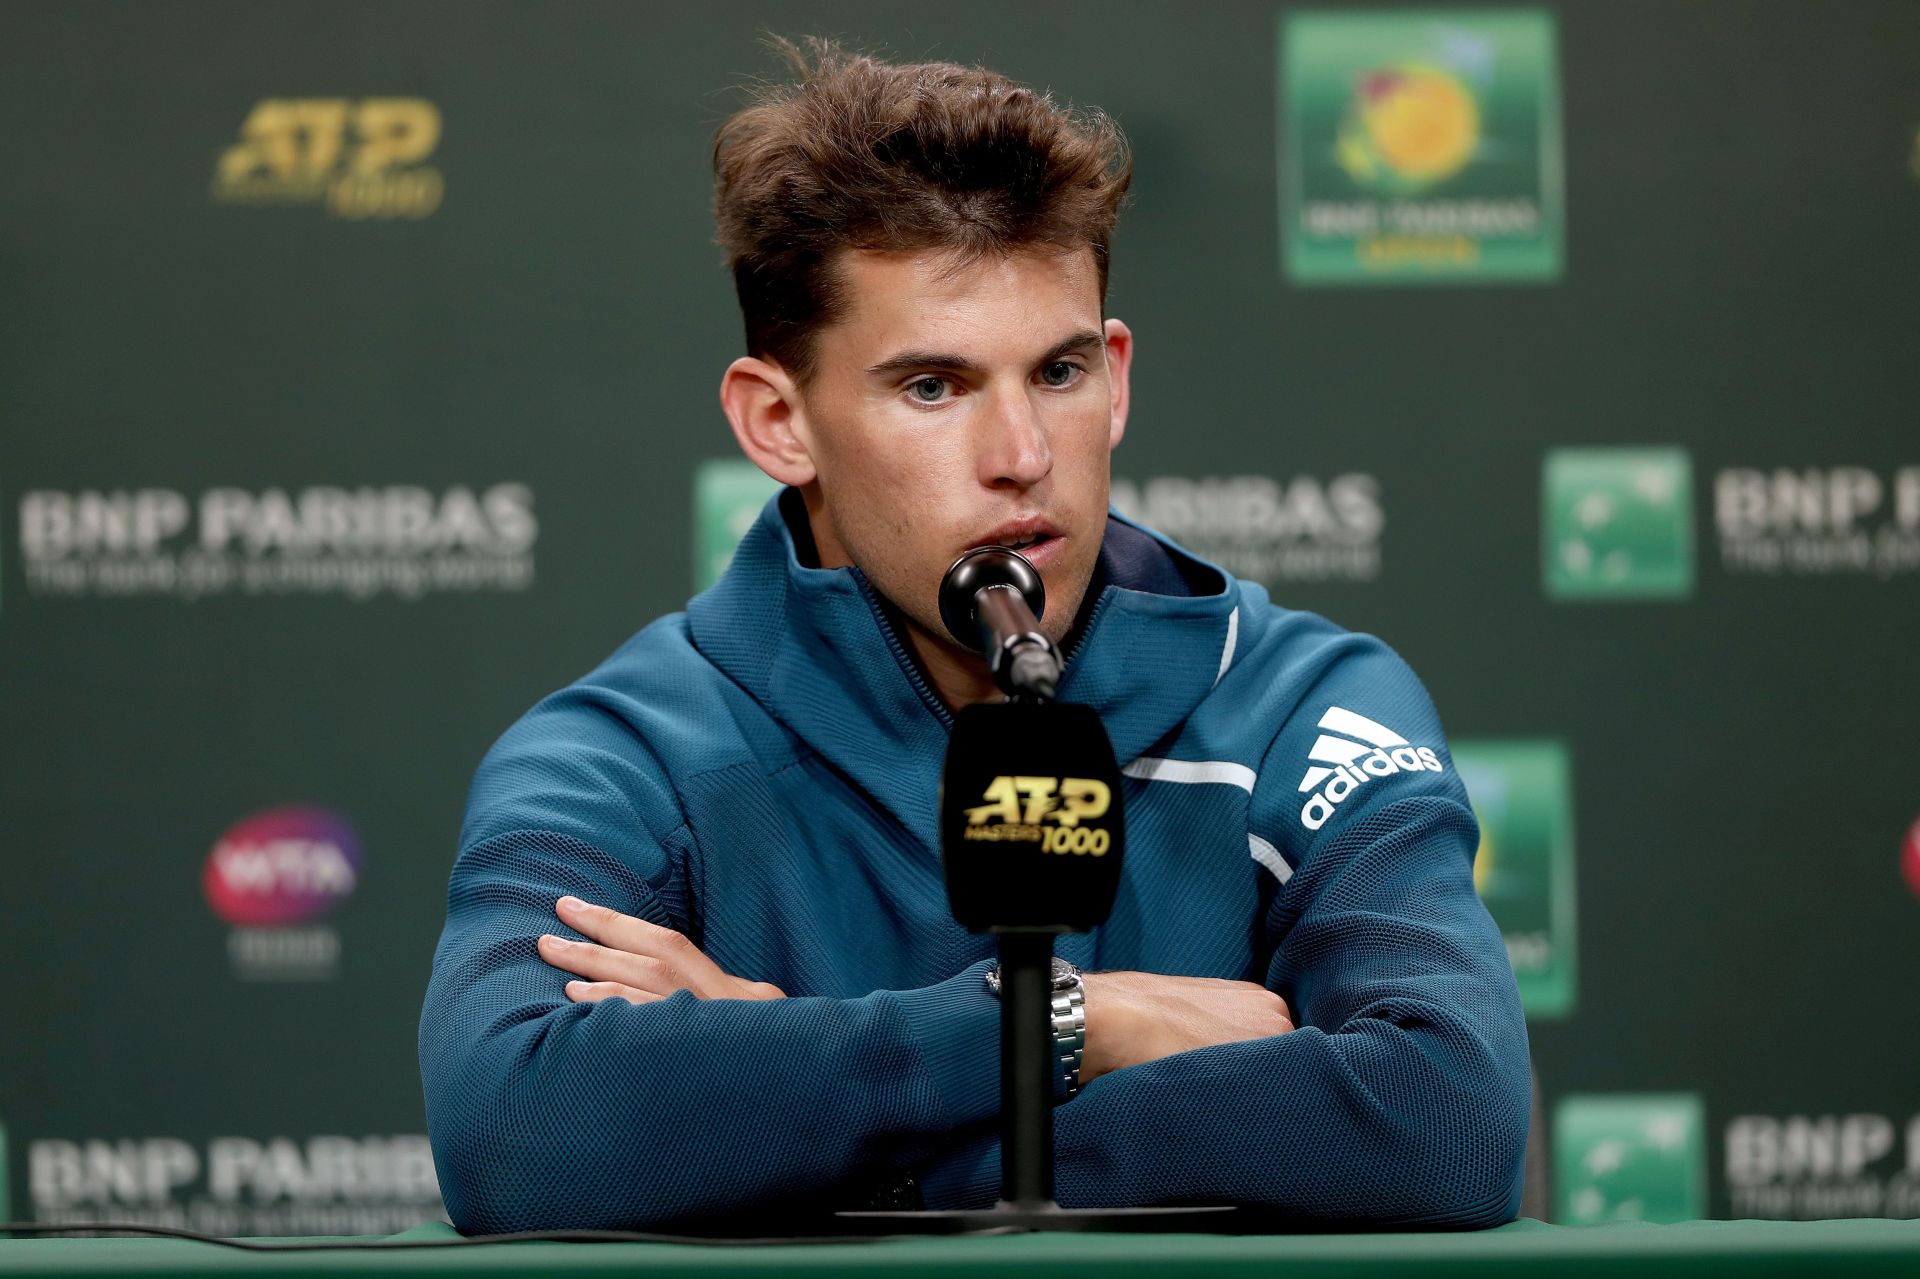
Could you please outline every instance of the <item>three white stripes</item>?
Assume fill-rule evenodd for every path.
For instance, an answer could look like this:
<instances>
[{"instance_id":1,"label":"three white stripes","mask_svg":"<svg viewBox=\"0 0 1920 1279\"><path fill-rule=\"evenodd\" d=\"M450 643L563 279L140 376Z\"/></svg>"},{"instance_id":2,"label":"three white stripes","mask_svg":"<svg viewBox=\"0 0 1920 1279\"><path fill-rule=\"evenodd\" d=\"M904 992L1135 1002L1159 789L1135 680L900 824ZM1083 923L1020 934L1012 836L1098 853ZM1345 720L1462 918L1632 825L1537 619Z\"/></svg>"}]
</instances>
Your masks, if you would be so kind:
<instances>
[{"instance_id":1,"label":"three white stripes","mask_svg":"<svg viewBox=\"0 0 1920 1279\"><path fill-rule=\"evenodd\" d=\"M1309 752L1310 759L1337 766L1349 764L1375 747L1406 746L1408 740L1375 721L1335 705L1320 718L1318 727L1345 734L1345 738L1320 735ZM1313 790L1333 774L1334 768L1309 767L1297 788L1301 792ZM1362 742L1353 741L1348 738L1360 738Z\"/></svg>"}]
</instances>

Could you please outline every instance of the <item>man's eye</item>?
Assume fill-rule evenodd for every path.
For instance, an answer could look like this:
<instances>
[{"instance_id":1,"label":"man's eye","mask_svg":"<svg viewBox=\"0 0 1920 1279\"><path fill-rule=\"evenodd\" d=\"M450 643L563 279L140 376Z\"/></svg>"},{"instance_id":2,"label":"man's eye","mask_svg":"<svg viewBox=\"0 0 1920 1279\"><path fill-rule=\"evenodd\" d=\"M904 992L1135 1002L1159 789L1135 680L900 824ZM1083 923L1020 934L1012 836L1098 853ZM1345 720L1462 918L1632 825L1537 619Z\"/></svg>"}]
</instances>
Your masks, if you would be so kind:
<instances>
[{"instance_id":1,"label":"man's eye","mask_svg":"<svg viewBox=\"0 0 1920 1279\"><path fill-rule=\"evenodd\" d=\"M947 378L928 376L916 380L908 384L907 391L909 397L923 403L936 403L945 398L944 393L947 387Z\"/></svg>"},{"instance_id":2,"label":"man's eye","mask_svg":"<svg viewBox=\"0 0 1920 1279\"><path fill-rule=\"evenodd\" d=\"M1042 379L1047 385L1059 387L1069 385L1081 371L1080 366L1068 361L1056 361L1043 366Z\"/></svg>"}]
</instances>

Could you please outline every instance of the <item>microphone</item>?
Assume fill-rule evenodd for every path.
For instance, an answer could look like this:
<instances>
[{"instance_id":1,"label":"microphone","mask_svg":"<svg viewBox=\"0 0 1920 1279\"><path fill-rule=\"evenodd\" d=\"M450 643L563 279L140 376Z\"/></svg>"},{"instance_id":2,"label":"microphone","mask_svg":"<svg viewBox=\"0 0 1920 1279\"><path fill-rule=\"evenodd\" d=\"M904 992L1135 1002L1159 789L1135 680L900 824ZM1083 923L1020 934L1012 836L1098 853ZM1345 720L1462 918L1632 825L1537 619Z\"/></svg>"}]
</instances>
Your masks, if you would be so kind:
<instances>
[{"instance_id":1,"label":"microphone","mask_svg":"<svg viewBox=\"0 0 1920 1279\"><path fill-rule=\"evenodd\" d=\"M1040 631L1038 619L1046 612L1043 579L1027 559L1007 547L989 546L966 551L947 571L939 592L941 617L950 634L965 648L985 655L996 684L1011 697L1052 698L1061 676L1061 661L1055 645Z\"/></svg>"},{"instance_id":2,"label":"microphone","mask_svg":"<svg viewBox=\"0 0 1920 1279\"><path fill-rule=\"evenodd\" d=\"M1051 960L1055 935L1091 932L1110 918L1121 881L1125 836L1122 778L1106 729L1093 707L1054 700L1062 659L1037 625L1046 605L1042 580L1029 561L1007 547L989 546L966 552L948 570L938 591L942 621L961 646L985 654L1006 702L973 702L958 709L949 738L939 793L941 857L952 916L968 932L994 934L1000 956L1002 1201L993 1209L902 1213L840 1213L842 1219L873 1219L889 1230L909 1224L945 1233L969 1228L1047 1230L1193 1229L1194 1214L1227 1214L1227 1208L1061 1209L1054 1200L1053 1087L1064 1071L1078 1069L1085 1022L1068 987L1056 987Z\"/></svg>"}]
</instances>

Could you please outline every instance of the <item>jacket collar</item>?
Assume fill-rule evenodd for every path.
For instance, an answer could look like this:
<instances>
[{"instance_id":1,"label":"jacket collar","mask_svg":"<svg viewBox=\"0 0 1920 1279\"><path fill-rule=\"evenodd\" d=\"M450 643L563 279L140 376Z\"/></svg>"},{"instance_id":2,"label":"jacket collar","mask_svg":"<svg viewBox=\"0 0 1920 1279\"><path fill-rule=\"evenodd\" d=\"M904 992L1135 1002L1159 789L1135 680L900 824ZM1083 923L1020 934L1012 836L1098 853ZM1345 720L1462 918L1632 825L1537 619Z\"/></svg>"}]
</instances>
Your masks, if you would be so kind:
<instances>
[{"instance_id":1,"label":"jacket collar","mask_svg":"<svg viewBox=\"0 0 1920 1279\"><path fill-rule=\"evenodd\" d=\"M767 503L718 583L689 602L689 627L695 647L814 752L850 779L931 848L938 846L938 792L951 716L927 683L889 616L890 608L858 568L810 568L811 541L795 491L787 488ZM1100 714L1122 767L1181 725L1218 680L1239 594L1233 579L1152 531L1111 512L1100 561L1074 636L1069 636L1060 700L1088 704ZM800 542L783 511L783 501L800 525ZM1176 581L1193 594L1159 593Z\"/></svg>"}]
</instances>

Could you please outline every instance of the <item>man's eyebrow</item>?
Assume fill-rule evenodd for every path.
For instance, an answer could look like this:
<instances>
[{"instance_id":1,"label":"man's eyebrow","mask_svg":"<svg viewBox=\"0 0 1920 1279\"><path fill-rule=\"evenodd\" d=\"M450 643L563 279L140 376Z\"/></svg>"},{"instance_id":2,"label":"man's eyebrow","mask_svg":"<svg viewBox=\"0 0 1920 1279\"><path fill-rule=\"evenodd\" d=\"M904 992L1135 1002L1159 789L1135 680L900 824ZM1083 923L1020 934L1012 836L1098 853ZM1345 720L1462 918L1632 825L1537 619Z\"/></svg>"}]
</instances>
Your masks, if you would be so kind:
<instances>
[{"instance_id":1,"label":"man's eyebrow","mask_svg":"<svg viewBox=\"0 0 1920 1279\"><path fill-rule=\"evenodd\" d=\"M867 368L869 375L888 376L919 369L934 368L966 372L979 372L979 366L965 357L954 354L929 351L912 350L900 353ZM1104 334L1093 330L1085 330L1066 337L1044 352L1035 363L1042 366L1066 355L1100 347L1105 343Z\"/></svg>"}]
</instances>

